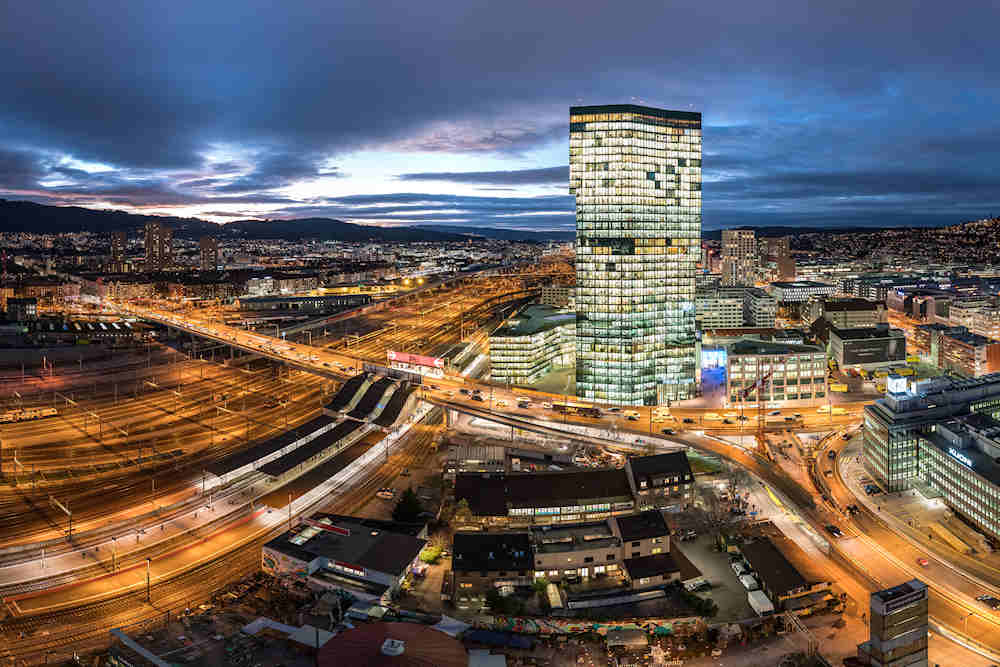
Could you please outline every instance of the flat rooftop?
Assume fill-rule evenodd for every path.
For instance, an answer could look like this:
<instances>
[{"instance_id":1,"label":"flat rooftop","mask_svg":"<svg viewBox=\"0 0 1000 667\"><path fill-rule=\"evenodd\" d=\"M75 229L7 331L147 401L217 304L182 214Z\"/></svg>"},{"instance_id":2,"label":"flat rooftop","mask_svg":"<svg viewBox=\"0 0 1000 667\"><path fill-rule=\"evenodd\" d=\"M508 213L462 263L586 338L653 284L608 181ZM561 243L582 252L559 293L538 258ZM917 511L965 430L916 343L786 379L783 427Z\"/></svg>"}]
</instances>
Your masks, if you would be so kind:
<instances>
[{"instance_id":1,"label":"flat rooftop","mask_svg":"<svg viewBox=\"0 0 1000 667\"><path fill-rule=\"evenodd\" d=\"M783 289L823 288L835 288L835 285L815 281L801 280L799 281L791 281L785 282L781 281L769 283L771 286Z\"/></svg>"},{"instance_id":2,"label":"flat rooftop","mask_svg":"<svg viewBox=\"0 0 1000 667\"><path fill-rule=\"evenodd\" d=\"M532 527L531 532L531 539L535 546L535 551L539 553L556 553L576 550L582 548L603 548L617 545L619 541L606 521L558 526L548 526Z\"/></svg>"},{"instance_id":3,"label":"flat rooftop","mask_svg":"<svg viewBox=\"0 0 1000 667\"><path fill-rule=\"evenodd\" d=\"M515 337L531 335L553 329L557 327L576 323L576 313L540 304L533 304L525 307L494 332L490 337Z\"/></svg>"},{"instance_id":4,"label":"flat rooftop","mask_svg":"<svg viewBox=\"0 0 1000 667\"><path fill-rule=\"evenodd\" d=\"M901 329L884 327L869 327L847 328L843 329L835 327L831 327L830 332L835 334L842 340L855 340L874 339L894 337L901 338L905 336Z\"/></svg>"},{"instance_id":5,"label":"flat rooftop","mask_svg":"<svg viewBox=\"0 0 1000 667\"><path fill-rule=\"evenodd\" d=\"M754 339L742 339L728 345L727 354L732 355L779 355L812 353L810 354L825 353L822 348L815 346L787 343L781 343L762 341Z\"/></svg>"}]
</instances>

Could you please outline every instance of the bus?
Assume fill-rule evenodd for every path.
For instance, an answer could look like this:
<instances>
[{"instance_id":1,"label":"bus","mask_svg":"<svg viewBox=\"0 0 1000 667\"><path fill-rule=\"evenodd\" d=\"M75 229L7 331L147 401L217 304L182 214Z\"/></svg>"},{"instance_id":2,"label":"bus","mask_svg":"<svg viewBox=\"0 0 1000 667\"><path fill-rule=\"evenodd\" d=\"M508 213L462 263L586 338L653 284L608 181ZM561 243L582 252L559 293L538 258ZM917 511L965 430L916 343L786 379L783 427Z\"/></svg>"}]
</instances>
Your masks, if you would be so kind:
<instances>
[{"instance_id":1,"label":"bus","mask_svg":"<svg viewBox=\"0 0 1000 667\"><path fill-rule=\"evenodd\" d=\"M567 402L552 402L552 410L561 414L572 415L576 415L585 417L598 418L602 417L600 409L594 406Z\"/></svg>"}]
</instances>

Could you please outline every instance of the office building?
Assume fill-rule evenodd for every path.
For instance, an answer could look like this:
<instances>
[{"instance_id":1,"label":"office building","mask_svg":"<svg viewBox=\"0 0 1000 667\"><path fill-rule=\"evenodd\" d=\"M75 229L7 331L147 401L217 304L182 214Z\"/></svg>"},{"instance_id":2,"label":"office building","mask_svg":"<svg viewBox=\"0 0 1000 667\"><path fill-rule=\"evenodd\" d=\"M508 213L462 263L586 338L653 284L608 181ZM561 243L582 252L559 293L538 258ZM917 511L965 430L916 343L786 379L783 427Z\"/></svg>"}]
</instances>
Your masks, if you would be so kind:
<instances>
[{"instance_id":1,"label":"office building","mask_svg":"<svg viewBox=\"0 0 1000 667\"><path fill-rule=\"evenodd\" d=\"M570 108L570 192L576 199L577 242L576 246L577 374L576 389L578 397L604 403L653 405L693 397L696 389L695 282L701 242L701 113L664 110L632 105L574 107Z\"/></svg>"},{"instance_id":2,"label":"office building","mask_svg":"<svg viewBox=\"0 0 1000 667\"><path fill-rule=\"evenodd\" d=\"M371 304L373 300L371 294L328 294L313 296L280 296L240 297L235 303L241 311L261 312L266 311L279 311L313 313L331 313L359 307Z\"/></svg>"},{"instance_id":3,"label":"office building","mask_svg":"<svg viewBox=\"0 0 1000 667\"><path fill-rule=\"evenodd\" d=\"M767 404L785 401L823 399L826 394L826 353L817 346L767 342L750 339L745 339L727 345L726 395L730 404L734 405L748 401L755 406L759 391ZM753 390L744 398L743 393L754 385L757 380L769 375L768 380L761 389Z\"/></svg>"},{"instance_id":4,"label":"office building","mask_svg":"<svg viewBox=\"0 0 1000 667\"><path fill-rule=\"evenodd\" d=\"M743 289L744 296L743 311L744 322L745 326L755 328L771 328L775 326L777 311L777 299L761 288L752 287Z\"/></svg>"},{"instance_id":5,"label":"office building","mask_svg":"<svg viewBox=\"0 0 1000 667\"><path fill-rule=\"evenodd\" d=\"M111 232L110 255L110 262L109 271L117 273L124 272L126 268L127 238L127 232L124 230L116 230Z\"/></svg>"},{"instance_id":6,"label":"office building","mask_svg":"<svg viewBox=\"0 0 1000 667\"><path fill-rule=\"evenodd\" d=\"M570 308L574 306L575 300L574 301L575 288L571 286L553 285L544 285L541 289L539 303L555 308Z\"/></svg>"},{"instance_id":7,"label":"office building","mask_svg":"<svg viewBox=\"0 0 1000 667\"><path fill-rule=\"evenodd\" d=\"M805 302L812 297L831 296L839 290L836 285L811 281L800 280L792 282L772 282L767 289L780 303L800 303Z\"/></svg>"},{"instance_id":8,"label":"office building","mask_svg":"<svg viewBox=\"0 0 1000 667\"><path fill-rule=\"evenodd\" d=\"M840 368L855 367L870 370L905 363L906 357L906 339L902 330L891 328L886 324L880 324L874 327L843 329L831 327L829 331L830 355Z\"/></svg>"},{"instance_id":9,"label":"office building","mask_svg":"<svg viewBox=\"0 0 1000 667\"><path fill-rule=\"evenodd\" d=\"M950 326L934 323L914 326L907 355L920 357L924 361L939 368L943 368L942 351L942 338L948 334L958 334L967 332L967 328L960 326Z\"/></svg>"},{"instance_id":10,"label":"office building","mask_svg":"<svg viewBox=\"0 0 1000 667\"><path fill-rule=\"evenodd\" d=\"M744 325L744 293L738 288L718 288L709 290L697 290L696 295L696 319L699 331L722 328L738 328Z\"/></svg>"},{"instance_id":11,"label":"office building","mask_svg":"<svg viewBox=\"0 0 1000 667\"><path fill-rule=\"evenodd\" d=\"M846 298L812 297L807 301L803 313L803 322L812 323L819 319L826 319L832 326L843 329L874 327L887 322L886 306L882 303L858 298Z\"/></svg>"},{"instance_id":12,"label":"office building","mask_svg":"<svg viewBox=\"0 0 1000 667\"><path fill-rule=\"evenodd\" d=\"M880 487L887 491L893 492L908 489L918 474L918 438L933 430L936 424L970 413L981 413L996 418L1000 415L1000 373L973 379L962 379L943 377L918 382L891 375L887 381L888 389L886 396L865 406L864 435L862 462L867 472Z\"/></svg>"},{"instance_id":13,"label":"office building","mask_svg":"<svg viewBox=\"0 0 1000 667\"><path fill-rule=\"evenodd\" d=\"M928 588L922 581L915 579L895 587L871 593L869 616L869 640L858 646L858 663L872 667L928 667Z\"/></svg>"},{"instance_id":14,"label":"office building","mask_svg":"<svg viewBox=\"0 0 1000 667\"><path fill-rule=\"evenodd\" d=\"M758 259L758 250L754 230L722 230L722 285L727 286L751 286L755 285Z\"/></svg>"},{"instance_id":15,"label":"office building","mask_svg":"<svg viewBox=\"0 0 1000 667\"><path fill-rule=\"evenodd\" d=\"M145 269L149 272L170 270L174 265L173 246L173 229L159 222L150 222L145 225Z\"/></svg>"},{"instance_id":16,"label":"office building","mask_svg":"<svg viewBox=\"0 0 1000 667\"><path fill-rule=\"evenodd\" d=\"M213 272L219 269L219 250L218 241L215 237L203 236L199 240L200 260L200 270L204 272Z\"/></svg>"},{"instance_id":17,"label":"office building","mask_svg":"<svg viewBox=\"0 0 1000 667\"><path fill-rule=\"evenodd\" d=\"M576 351L576 317L574 313L555 309L549 306L536 304L527 306L492 333L489 338L491 380L511 384L532 384L554 370L572 367Z\"/></svg>"}]
</instances>

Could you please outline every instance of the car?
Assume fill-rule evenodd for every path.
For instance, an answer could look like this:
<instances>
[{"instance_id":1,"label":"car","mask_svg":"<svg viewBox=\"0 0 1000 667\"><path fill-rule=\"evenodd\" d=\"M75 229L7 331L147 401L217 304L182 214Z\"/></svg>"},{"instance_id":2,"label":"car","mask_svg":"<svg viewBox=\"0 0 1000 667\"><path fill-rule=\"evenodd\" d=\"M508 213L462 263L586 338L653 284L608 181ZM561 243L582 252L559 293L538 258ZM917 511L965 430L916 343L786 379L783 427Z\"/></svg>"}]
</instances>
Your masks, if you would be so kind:
<instances>
[{"instance_id":1,"label":"car","mask_svg":"<svg viewBox=\"0 0 1000 667\"><path fill-rule=\"evenodd\" d=\"M686 424L691 424L695 423L695 420L691 418L685 418L681 421Z\"/></svg>"},{"instance_id":2,"label":"car","mask_svg":"<svg viewBox=\"0 0 1000 667\"><path fill-rule=\"evenodd\" d=\"M731 567L733 571L738 577L743 575L747 573L747 570L742 561L731 561Z\"/></svg>"},{"instance_id":3,"label":"car","mask_svg":"<svg viewBox=\"0 0 1000 667\"><path fill-rule=\"evenodd\" d=\"M785 416L784 419L784 421L789 422L795 421L796 418L791 416Z\"/></svg>"},{"instance_id":4,"label":"car","mask_svg":"<svg viewBox=\"0 0 1000 667\"><path fill-rule=\"evenodd\" d=\"M928 567L929 565L929 560L925 558L921 557L921 558L916 559L917 564L921 566L922 567Z\"/></svg>"},{"instance_id":5,"label":"car","mask_svg":"<svg viewBox=\"0 0 1000 667\"><path fill-rule=\"evenodd\" d=\"M743 415L740 415L736 417L737 420L742 422L747 421L748 421L749 418L747 416Z\"/></svg>"},{"instance_id":6,"label":"car","mask_svg":"<svg viewBox=\"0 0 1000 667\"><path fill-rule=\"evenodd\" d=\"M629 415L625 418L630 421L639 421L640 417L637 415Z\"/></svg>"},{"instance_id":7,"label":"car","mask_svg":"<svg viewBox=\"0 0 1000 667\"><path fill-rule=\"evenodd\" d=\"M841 436L841 438L846 441L849 440L850 440L851 435L846 433Z\"/></svg>"},{"instance_id":8,"label":"car","mask_svg":"<svg viewBox=\"0 0 1000 667\"><path fill-rule=\"evenodd\" d=\"M608 411L612 413L618 413L622 412L622 408L618 407L610 407L612 408L608 408Z\"/></svg>"},{"instance_id":9,"label":"car","mask_svg":"<svg viewBox=\"0 0 1000 667\"><path fill-rule=\"evenodd\" d=\"M768 413L769 416L777 416L781 414L780 410L775 410Z\"/></svg>"},{"instance_id":10,"label":"car","mask_svg":"<svg viewBox=\"0 0 1000 667\"><path fill-rule=\"evenodd\" d=\"M376 493L376 497L381 499L390 500L394 498L395 494L394 490L388 487L384 487L379 489Z\"/></svg>"},{"instance_id":11,"label":"car","mask_svg":"<svg viewBox=\"0 0 1000 667\"><path fill-rule=\"evenodd\" d=\"M466 396L471 394L471 393L468 389L462 388L459 391L459 393Z\"/></svg>"},{"instance_id":12,"label":"car","mask_svg":"<svg viewBox=\"0 0 1000 667\"><path fill-rule=\"evenodd\" d=\"M1000 599L997 598L991 595L981 595L977 596L976 600L991 608L995 610L1000 608Z\"/></svg>"},{"instance_id":13,"label":"car","mask_svg":"<svg viewBox=\"0 0 1000 667\"><path fill-rule=\"evenodd\" d=\"M471 396L472 400L480 402L484 402L484 398L480 395L479 394L475 394Z\"/></svg>"},{"instance_id":14,"label":"car","mask_svg":"<svg viewBox=\"0 0 1000 667\"><path fill-rule=\"evenodd\" d=\"M552 403L548 402L543 402L542 404L542 408L545 409L552 409Z\"/></svg>"},{"instance_id":15,"label":"car","mask_svg":"<svg viewBox=\"0 0 1000 667\"><path fill-rule=\"evenodd\" d=\"M831 460L835 459L837 455L836 451L831 449L827 453L827 458Z\"/></svg>"},{"instance_id":16,"label":"car","mask_svg":"<svg viewBox=\"0 0 1000 667\"><path fill-rule=\"evenodd\" d=\"M683 531L680 535L680 541L688 541L696 539L697 535L696 531L688 529L690 530Z\"/></svg>"},{"instance_id":17,"label":"car","mask_svg":"<svg viewBox=\"0 0 1000 667\"><path fill-rule=\"evenodd\" d=\"M670 428L664 428L663 430L662 428L662 433L666 435L673 435L675 434L675 430Z\"/></svg>"},{"instance_id":18,"label":"car","mask_svg":"<svg viewBox=\"0 0 1000 667\"><path fill-rule=\"evenodd\" d=\"M495 406L499 408L503 408L508 406L508 402L505 400L500 399L502 400L499 400L495 401Z\"/></svg>"},{"instance_id":19,"label":"car","mask_svg":"<svg viewBox=\"0 0 1000 667\"><path fill-rule=\"evenodd\" d=\"M732 424L736 423L732 420L727 418L728 419L724 419L723 422L725 424Z\"/></svg>"},{"instance_id":20,"label":"car","mask_svg":"<svg viewBox=\"0 0 1000 667\"><path fill-rule=\"evenodd\" d=\"M793 416L795 418L800 418L802 417L801 413L794 413Z\"/></svg>"},{"instance_id":21,"label":"car","mask_svg":"<svg viewBox=\"0 0 1000 667\"><path fill-rule=\"evenodd\" d=\"M832 524L825 525L825 529L832 537L839 538L843 536L842 531L836 526Z\"/></svg>"},{"instance_id":22,"label":"car","mask_svg":"<svg viewBox=\"0 0 1000 667\"><path fill-rule=\"evenodd\" d=\"M400 476L410 476L410 470L408 467L404 467L400 473Z\"/></svg>"}]
</instances>

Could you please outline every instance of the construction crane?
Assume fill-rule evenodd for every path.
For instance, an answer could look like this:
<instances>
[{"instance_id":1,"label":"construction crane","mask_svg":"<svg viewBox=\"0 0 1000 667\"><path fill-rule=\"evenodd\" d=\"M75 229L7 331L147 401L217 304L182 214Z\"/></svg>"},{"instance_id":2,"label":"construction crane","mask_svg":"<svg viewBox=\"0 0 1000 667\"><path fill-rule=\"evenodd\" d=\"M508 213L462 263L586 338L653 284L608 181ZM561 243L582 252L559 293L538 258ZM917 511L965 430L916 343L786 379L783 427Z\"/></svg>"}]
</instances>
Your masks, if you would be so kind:
<instances>
[{"instance_id":1,"label":"construction crane","mask_svg":"<svg viewBox=\"0 0 1000 667\"><path fill-rule=\"evenodd\" d=\"M768 450L764 444L765 420L765 402L763 396L763 391L767 386L773 373L773 369L769 369L764 375L760 375L760 366L758 358L758 378L741 392L741 405L745 404L747 399L756 390L757 412L758 449L766 455Z\"/></svg>"}]
</instances>

